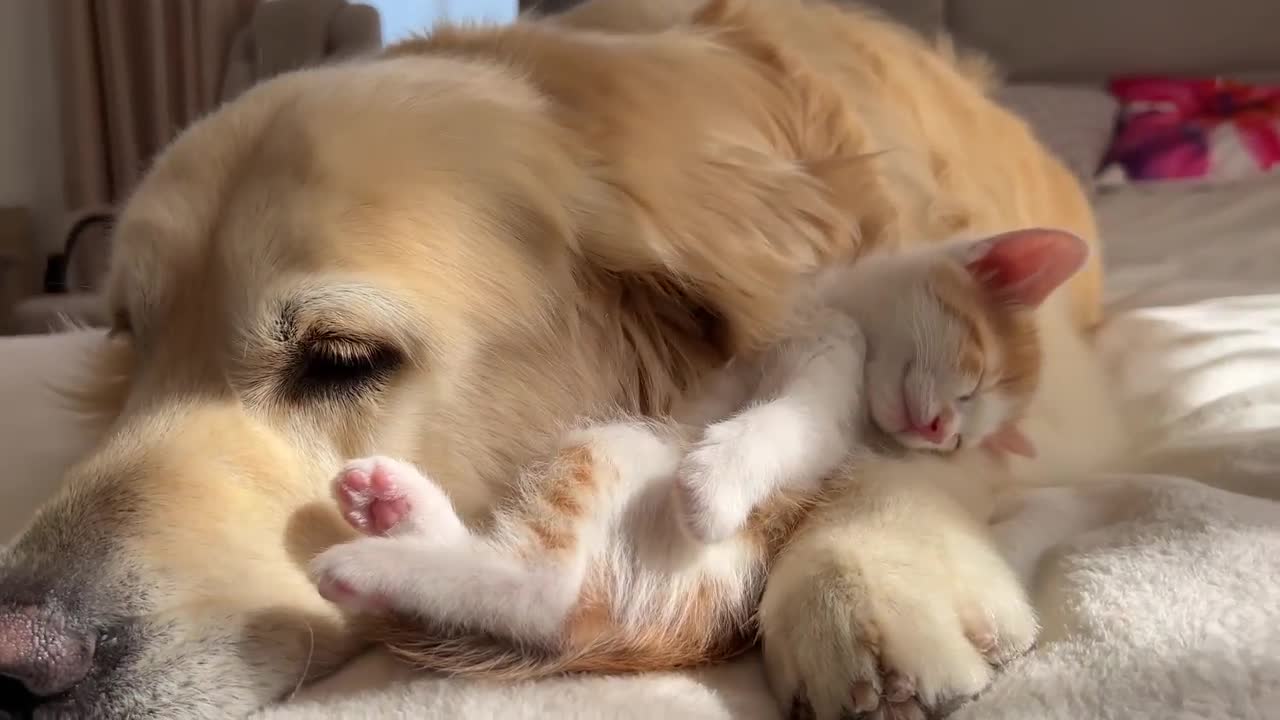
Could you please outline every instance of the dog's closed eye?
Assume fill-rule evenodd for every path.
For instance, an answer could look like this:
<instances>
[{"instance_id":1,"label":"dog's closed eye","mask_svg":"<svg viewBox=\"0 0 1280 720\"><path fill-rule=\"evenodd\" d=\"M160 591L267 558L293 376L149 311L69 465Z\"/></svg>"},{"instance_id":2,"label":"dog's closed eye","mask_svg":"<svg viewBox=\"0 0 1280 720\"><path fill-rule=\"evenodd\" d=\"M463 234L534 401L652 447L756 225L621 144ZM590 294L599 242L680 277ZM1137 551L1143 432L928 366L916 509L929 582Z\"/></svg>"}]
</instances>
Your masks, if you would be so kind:
<instances>
[{"instance_id":1,"label":"dog's closed eye","mask_svg":"<svg viewBox=\"0 0 1280 720\"><path fill-rule=\"evenodd\" d=\"M319 335L299 341L290 372L292 392L301 397L347 395L369 391L385 383L404 361L403 352L391 345L373 340L331 335Z\"/></svg>"}]
</instances>

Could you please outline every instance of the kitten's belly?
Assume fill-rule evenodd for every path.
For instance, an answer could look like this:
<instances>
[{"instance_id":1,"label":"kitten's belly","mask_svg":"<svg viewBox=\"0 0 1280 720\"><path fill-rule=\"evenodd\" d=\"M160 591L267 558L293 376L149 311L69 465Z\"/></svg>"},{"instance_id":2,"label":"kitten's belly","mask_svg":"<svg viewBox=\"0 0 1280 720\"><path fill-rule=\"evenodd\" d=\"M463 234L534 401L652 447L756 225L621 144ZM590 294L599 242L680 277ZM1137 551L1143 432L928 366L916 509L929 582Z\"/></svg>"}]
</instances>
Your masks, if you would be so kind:
<instances>
[{"instance_id":1,"label":"kitten's belly","mask_svg":"<svg viewBox=\"0 0 1280 720\"><path fill-rule=\"evenodd\" d=\"M572 614L566 629L570 644L586 646L604 641L625 646L639 658L654 657L654 666L676 667L718 661L749 648L755 630L750 624L763 587L768 549L757 529L751 528L724 542L706 545L691 539L681 526L672 481L651 484L635 497L609 535L607 544L592 554L579 610Z\"/></svg>"}]
</instances>

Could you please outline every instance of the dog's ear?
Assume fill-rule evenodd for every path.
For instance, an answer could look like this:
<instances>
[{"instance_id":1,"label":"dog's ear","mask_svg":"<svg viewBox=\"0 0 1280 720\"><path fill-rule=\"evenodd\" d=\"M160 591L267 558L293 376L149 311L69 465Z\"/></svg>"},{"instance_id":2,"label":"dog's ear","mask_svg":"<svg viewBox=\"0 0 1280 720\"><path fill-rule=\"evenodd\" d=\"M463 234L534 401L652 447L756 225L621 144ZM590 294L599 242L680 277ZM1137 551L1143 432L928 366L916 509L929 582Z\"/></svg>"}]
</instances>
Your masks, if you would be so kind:
<instances>
[{"instance_id":1,"label":"dog's ear","mask_svg":"<svg viewBox=\"0 0 1280 720\"><path fill-rule=\"evenodd\" d=\"M599 205L585 213L597 221L579 240L584 261L597 271L624 278L636 288L643 288L656 306L684 307L686 314L714 324L729 354L751 349L775 340L791 310L788 303L798 284L829 260L854 250L858 233L851 214L836 205L830 186L803 166L745 148L721 149L716 158L691 159L683 164L679 187L613 187L594 196Z\"/></svg>"},{"instance_id":2,"label":"dog's ear","mask_svg":"<svg viewBox=\"0 0 1280 720\"><path fill-rule=\"evenodd\" d=\"M95 430L103 430L118 417L125 405L133 376L133 369L136 362L132 344L115 338L104 337L89 348L79 373L52 388L66 401L68 407L86 419Z\"/></svg>"},{"instance_id":3,"label":"dog's ear","mask_svg":"<svg viewBox=\"0 0 1280 720\"><path fill-rule=\"evenodd\" d=\"M634 175L602 185L579 215L596 221L580 242L584 258L597 269L638 280L670 303L686 303L698 317L714 318L728 353L751 350L776 340L791 312L791 300L798 285L828 262L851 258L859 249L863 227L877 228L892 207L883 201L866 156L844 156L845 128L823 117L790 120L789 140L781 147L761 148L727 141L697 153L683 155L677 168L642 169ZM671 151L658 148L653 152L658 158Z\"/></svg>"},{"instance_id":4,"label":"dog's ear","mask_svg":"<svg viewBox=\"0 0 1280 720\"><path fill-rule=\"evenodd\" d=\"M855 255L867 230L877 242L891 234L895 216L868 157L870 140L829 80L815 74L775 43L777 33L769 5L710 0L693 12L688 22L713 30L718 43L729 46L754 63L727 63L720 81L757 100L759 117L747 122L735 115L696 117L699 126L716 128L715 134L682 136L678 128L628 137L625 162L609 170L615 174L578 193L581 259L594 271L623 279L632 292L643 293L649 306L670 316L682 313L693 324L701 323L727 354L754 349L776 340L785 327L797 288L824 264ZM671 128L672 110L657 102L627 107L627 126ZM642 145L648 141L665 143L650 149ZM716 112L706 105L700 113Z\"/></svg>"}]
</instances>

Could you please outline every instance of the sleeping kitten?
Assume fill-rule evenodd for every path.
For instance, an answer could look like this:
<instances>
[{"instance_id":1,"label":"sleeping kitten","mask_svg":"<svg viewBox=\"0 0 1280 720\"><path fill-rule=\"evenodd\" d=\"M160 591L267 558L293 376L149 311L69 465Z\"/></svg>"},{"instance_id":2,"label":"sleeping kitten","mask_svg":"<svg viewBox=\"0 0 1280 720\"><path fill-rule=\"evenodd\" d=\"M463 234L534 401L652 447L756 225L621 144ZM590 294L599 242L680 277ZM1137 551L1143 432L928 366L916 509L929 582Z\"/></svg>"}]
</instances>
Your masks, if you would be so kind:
<instances>
[{"instance_id":1,"label":"sleeping kitten","mask_svg":"<svg viewBox=\"0 0 1280 720\"><path fill-rule=\"evenodd\" d=\"M810 297L802 300L794 334L756 359L732 361L688 414L700 425L711 422L682 463L676 483L691 533L702 541L719 541L738 531L756 505L781 488L810 492L852 454L864 455L889 442L908 449L948 452L978 444L992 451L1032 456L1035 451L1015 423L1033 388L1038 357L1033 330L1009 308L1034 308L1043 298L1013 295L1039 291L1028 285L1013 286L995 274L995 264L1043 236L1018 234L930 247L903 256L870 258L822 272ZM1044 259L1065 260L1078 240L1055 234L1053 242L1063 242ZM1000 376L986 376L987 366L999 362Z\"/></svg>"},{"instance_id":2,"label":"sleeping kitten","mask_svg":"<svg viewBox=\"0 0 1280 720\"><path fill-rule=\"evenodd\" d=\"M483 533L465 527L442 490L412 465L377 456L351 462L334 481L342 516L368 537L331 548L317 558L311 568L323 596L350 609L388 614L390 648L426 669L525 678L557 672L650 670L723 659L751 645L751 622L770 562L788 535L824 490L823 481L842 465L896 446L944 452L983 444L993 452L1032 452L1015 424L1037 383L1040 351L1030 313L1083 264L1087 246L1073 235L1053 230L1024 230L971 242L949 243L895 255L872 256L821 274L801 308L794 334L756 358L738 358L713 380L703 397L679 416L683 423L620 422L590 426L570 434L549 464L527 470L516 495L499 508ZM706 428L686 453L689 426Z\"/></svg>"}]
</instances>

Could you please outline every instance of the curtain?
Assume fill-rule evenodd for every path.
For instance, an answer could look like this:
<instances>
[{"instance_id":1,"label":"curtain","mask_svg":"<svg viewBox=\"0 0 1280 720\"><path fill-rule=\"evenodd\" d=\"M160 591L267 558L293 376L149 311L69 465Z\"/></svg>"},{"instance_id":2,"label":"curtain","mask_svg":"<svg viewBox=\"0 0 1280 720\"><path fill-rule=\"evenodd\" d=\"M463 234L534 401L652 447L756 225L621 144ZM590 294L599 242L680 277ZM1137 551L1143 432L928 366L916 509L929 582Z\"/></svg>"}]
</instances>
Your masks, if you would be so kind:
<instances>
[{"instance_id":1,"label":"curtain","mask_svg":"<svg viewBox=\"0 0 1280 720\"><path fill-rule=\"evenodd\" d=\"M51 0L50 7L61 104L65 197L69 211L117 204L140 178L152 156L184 127L217 105L229 47L236 32L247 24L259 0Z\"/></svg>"}]
</instances>

